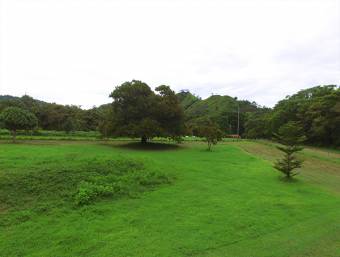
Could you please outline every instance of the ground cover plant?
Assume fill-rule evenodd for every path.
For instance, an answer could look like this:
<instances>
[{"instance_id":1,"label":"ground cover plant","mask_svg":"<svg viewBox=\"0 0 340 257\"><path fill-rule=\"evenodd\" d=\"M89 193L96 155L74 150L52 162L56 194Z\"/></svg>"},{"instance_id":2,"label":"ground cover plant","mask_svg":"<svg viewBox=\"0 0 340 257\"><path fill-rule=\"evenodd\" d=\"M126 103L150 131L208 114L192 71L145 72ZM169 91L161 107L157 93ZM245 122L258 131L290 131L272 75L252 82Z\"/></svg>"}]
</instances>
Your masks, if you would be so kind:
<instances>
[{"instance_id":1,"label":"ground cover plant","mask_svg":"<svg viewBox=\"0 0 340 257\"><path fill-rule=\"evenodd\" d=\"M28 168L24 173L10 173L2 174L0 182L0 198L2 207L12 213L17 212L18 216L14 215L14 219L22 220L22 210L25 217L27 210L37 213L49 212L54 209L59 208L69 208L87 205L100 201L100 199L116 199L122 197L137 197L139 193L153 188L158 185L170 183L170 178L160 172L145 168L143 161L139 160L122 158L118 159L101 159L91 158L83 161L77 165L71 165L73 156L66 157L66 163L59 163L57 160L58 166L47 166L45 162L40 165L36 166L32 169ZM1 220L0 224L13 221L12 217L6 217Z\"/></svg>"},{"instance_id":2,"label":"ground cover plant","mask_svg":"<svg viewBox=\"0 0 340 257\"><path fill-rule=\"evenodd\" d=\"M7 187L1 187L0 218L0 247L2 256L339 256L340 228L338 221L340 217L340 192L337 188L339 184L339 152L329 152L319 149L306 148L300 154L306 162L300 175L292 184L282 181L272 165L278 154L275 146L260 142L229 141L218 144L212 152L207 152L205 142L186 142L179 147L153 147L146 149L122 142L97 142L34 141L30 143L0 144L0 182ZM112 185L110 175L116 165L133 170L132 177L142 171L150 172L153 181L156 185L130 194L126 197L96 196L87 204L79 206L74 198L85 183ZM33 187L24 186L26 182L19 179L30 177ZM262 158L261 153L272 156L272 160ZM94 164L99 169L84 169ZM19 191L20 197L15 195L13 188ZM322 179L312 179L317 173ZM118 164L115 160L123 160L123 165ZM65 187L65 178L69 181ZM72 180L73 176L81 179Z\"/></svg>"}]
</instances>

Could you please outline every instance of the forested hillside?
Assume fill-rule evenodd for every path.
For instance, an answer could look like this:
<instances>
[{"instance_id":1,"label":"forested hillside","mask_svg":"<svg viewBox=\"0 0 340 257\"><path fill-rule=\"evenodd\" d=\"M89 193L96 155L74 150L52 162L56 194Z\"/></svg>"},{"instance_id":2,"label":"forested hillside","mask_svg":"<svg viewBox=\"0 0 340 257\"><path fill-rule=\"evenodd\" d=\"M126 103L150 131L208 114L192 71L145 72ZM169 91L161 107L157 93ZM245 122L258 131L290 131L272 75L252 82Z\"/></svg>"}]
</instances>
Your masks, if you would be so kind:
<instances>
[{"instance_id":1,"label":"forested hillside","mask_svg":"<svg viewBox=\"0 0 340 257\"><path fill-rule=\"evenodd\" d=\"M38 126L40 129L49 130L65 131L67 132L79 130L84 131L89 131L96 130L101 119L103 119L104 112L108 105L103 105L98 108L94 108L87 110L82 110L79 106L71 105L62 105L54 103L49 103L38 100L26 95L20 97L6 96L0 96L0 112L8 107L18 107L32 112L38 118Z\"/></svg>"},{"instance_id":2,"label":"forested hillside","mask_svg":"<svg viewBox=\"0 0 340 257\"><path fill-rule=\"evenodd\" d=\"M243 134L245 130L245 120L247 113L256 111L260 108L255 102L251 102L243 100L238 100L235 98L228 96L213 95L208 98L203 100L199 97L195 96L188 91L182 91L177 94L181 102L184 109L187 126L190 128L201 122L208 119L212 120L217 123L222 130L226 134L237 134L238 113L239 111L239 118L240 134Z\"/></svg>"}]
</instances>

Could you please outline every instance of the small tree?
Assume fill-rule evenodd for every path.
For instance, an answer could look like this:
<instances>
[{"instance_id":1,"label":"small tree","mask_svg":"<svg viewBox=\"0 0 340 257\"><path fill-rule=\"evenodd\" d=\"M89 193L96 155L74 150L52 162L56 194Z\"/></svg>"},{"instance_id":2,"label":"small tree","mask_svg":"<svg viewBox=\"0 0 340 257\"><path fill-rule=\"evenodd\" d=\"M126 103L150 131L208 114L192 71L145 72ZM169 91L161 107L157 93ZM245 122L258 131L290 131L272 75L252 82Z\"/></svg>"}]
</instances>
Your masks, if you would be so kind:
<instances>
[{"instance_id":1,"label":"small tree","mask_svg":"<svg viewBox=\"0 0 340 257\"><path fill-rule=\"evenodd\" d=\"M65 121L63 125L63 128L67 135L68 134L71 132L74 132L76 129L76 125L74 121L71 117L68 117Z\"/></svg>"},{"instance_id":2,"label":"small tree","mask_svg":"<svg viewBox=\"0 0 340 257\"><path fill-rule=\"evenodd\" d=\"M23 109L16 107L7 107L0 115L0 119L3 126L11 132L13 143L14 141L15 143L17 130L30 130L36 127L37 125L37 120L36 116L32 113Z\"/></svg>"},{"instance_id":3,"label":"small tree","mask_svg":"<svg viewBox=\"0 0 340 257\"><path fill-rule=\"evenodd\" d=\"M211 151L211 149L212 145L216 145L218 142L222 140L222 136L223 134L221 130L219 129L218 125L210 120L209 120L205 122L196 129L195 130L194 134L198 135L196 136L204 137L208 145L208 150Z\"/></svg>"},{"instance_id":4,"label":"small tree","mask_svg":"<svg viewBox=\"0 0 340 257\"><path fill-rule=\"evenodd\" d=\"M283 158L276 161L274 165L274 168L281 172L285 175L287 179L291 179L294 176L298 174L298 172L294 172L294 170L300 168L302 165L302 161L296 158L295 154L303 149L300 145L305 139L305 137L300 135L302 135L302 130L300 126L295 122L290 122L282 126L281 126L277 134L273 134L276 139L282 146L277 146L278 149L284 153Z\"/></svg>"}]
</instances>

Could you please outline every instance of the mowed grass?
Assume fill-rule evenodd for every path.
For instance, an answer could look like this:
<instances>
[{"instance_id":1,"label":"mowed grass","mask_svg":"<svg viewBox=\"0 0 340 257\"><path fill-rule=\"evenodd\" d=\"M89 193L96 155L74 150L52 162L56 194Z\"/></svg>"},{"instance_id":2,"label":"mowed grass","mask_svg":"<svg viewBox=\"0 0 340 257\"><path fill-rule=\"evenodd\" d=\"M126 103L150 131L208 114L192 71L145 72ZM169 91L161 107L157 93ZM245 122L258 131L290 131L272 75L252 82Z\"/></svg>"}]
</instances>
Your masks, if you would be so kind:
<instances>
[{"instance_id":1,"label":"mowed grass","mask_svg":"<svg viewBox=\"0 0 340 257\"><path fill-rule=\"evenodd\" d=\"M280 175L271 166L271 160L262 157L278 154L269 146L252 142L246 143L228 142L216 146L212 152L207 152L205 143L186 143L178 147L163 147L158 145L154 148L143 149L136 145L122 146L118 143L72 142L37 142L32 143L8 144L0 144L0 179L17 178L29 178L28 174L44 176L44 169L50 175L61 170L75 172L87 162L95 157L97 162L110 160L125 159L143 162L146 170L166 175L171 178L171 183L165 183L131 196L99 199L90 205L80 206L75 205L71 197L65 197L60 201L51 194L53 182L42 179L40 191L46 190L46 195L28 191L25 199L11 192L11 187L1 190L1 199L12 199L12 205L0 202L0 256L160 256L164 257L185 256L321 256L340 257L340 195L336 189L340 168L337 152L330 155L309 148L304 156L308 165L313 166L313 170L303 172L313 174L326 174L326 179L317 183L306 175L301 175L295 182L289 183L279 179ZM18 185L13 185L13 190L23 181L17 180Z\"/></svg>"}]
</instances>

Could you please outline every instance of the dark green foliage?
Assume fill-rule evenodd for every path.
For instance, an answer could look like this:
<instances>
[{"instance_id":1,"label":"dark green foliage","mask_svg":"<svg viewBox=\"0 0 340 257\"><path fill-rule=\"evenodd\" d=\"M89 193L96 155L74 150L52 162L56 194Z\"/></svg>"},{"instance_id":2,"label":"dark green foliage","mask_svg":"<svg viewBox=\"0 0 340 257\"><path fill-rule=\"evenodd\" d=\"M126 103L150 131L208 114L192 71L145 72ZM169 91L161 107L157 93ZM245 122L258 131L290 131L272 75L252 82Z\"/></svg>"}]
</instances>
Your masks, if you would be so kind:
<instances>
[{"instance_id":1,"label":"dark green foliage","mask_svg":"<svg viewBox=\"0 0 340 257\"><path fill-rule=\"evenodd\" d=\"M218 142L222 140L223 134L221 130L219 128L217 124L210 120L207 120L203 122L194 129L194 135L197 136L205 138L206 143L207 141L208 146L208 150L211 151L211 149L212 145L216 145Z\"/></svg>"},{"instance_id":2,"label":"dark green foliage","mask_svg":"<svg viewBox=\"0 0 340 257\"><path fill-rule=\"evenodd\" d=\"M116 87L114 91L110 95L113 99L112 108L113 106L112 121L113 135L118 136L137 137L141 138L142 143L146 143L147 140L154 137L169 137L169 138L181 136L183 133L183 111L175 94L169 87L163 85L156 88L156 95L147 84L141 81L133 80L133 81L124 83L120 86Z\"/></svg>"},{"instance_id":3,"label":"dark green foliage","mask_svg":"<svg viewBox=\"0 0 340 257\"><path fill-rule=\"evenodd\" d=\"M0 118L2 126L12 132L13 140L14 141L15 141L16 135L17 130L30 130L36 127L37 125L37 119L33 113L17 107L8 107L2 111L0 115Z\"/></svg>"},{"instance_id":4,"label":"dark green foliage","mask_svg":"<svg viewBox=\"0 0 340 257\"><path fill-rule=\"evenodd\" d=\"M100 133L102 138L107 138L111 135L112 135L114 127L114 119L112 107L109 103L108 105L102 106L101 109L100 113L100 117L97 129Z\"/></svg>"},{"instance_id":5,"label":"dark green foliage","mask_svg":"<svg viewBox=\"0 0 340 257\"><path fill-rule=\"evenodd\" d=\"M38 121L38 127L45 130L50 130L65 131L69 132L75 130L88 131L92 131L96 130L100 119L102 108L100 107L87 110L82 110L79 106L71 105L66 105L66 106L53 103L48 103L34 99L27 95L25 95L20 98L18 97L4 96L0 96L0 112L9 107L18 107L27 110L32 113L37 117Z\"/></svg>"},{"instance_id":6,"label":"dark green foliage","mask_svg":"<svg viewBox=\"0 0 340 257\"><path fill-rule=\"evenodd\" d=\"M282 146L277 146L278 149L284 153L284 155L282 159L275 161L274 168L285 174L286 178L290 179L292 177L299 173L293 171L296 169L301 168L302 161L296 158L295 154L303 149L303 148L299 146L306 138L302 135L302 128L297 123L293 122L289 122L280 128L278 134L274 134L276 139Z\"/></svg>"},{"instance_id":7,"label":"dark green foliage","mask_svg":"<svg viewBox=\"0 0 340 257\"><path fill-rule=\"evenodd\" d=\"M267 108L260 108L255 112L250 112L246 113L245 122L244 127L245 125L245 132L243 136L247 138L255 139L260 138L271 138L272 133L271 130L270 123L271 113L271 109Z\"/></svg>"},{"instance_id":8,"label":"dark green foliage","mask_svg":"<svg viewBox=\"0 0 340 257\"><path fill-rule=\"evenodd\" d=\"M238 114L238 106L240 111L239 120L239 131L242 137L253 138L264 138L271 139L273 133L277 133L280 127L288 122L299 122L302 127L303 134L306 138L305 144L325 146L340 146L340 87L335 85L319 86L303 90L279 102L273 109L262 107L253 102L238 100L229 96L223 96L215 95L203 100L192 94L187 90L183 90L177 94L177 100L174 100L174 93L165 86L161 86L158 92L153 92L145 83L138 81L123 83L119 91L123 98L130 99L125 103L133 107L128 108L130 114L116 115L125 110L121 108L115 115L112 110L112 104L107 104L87 110L83 110L79 106L69 105L64 106L53 103L48 103L34 99L26 95L22 97L0 96L0 112L9 107L18 107L32 112L38 118L38 128L43 130L72 131L90 131L99 130L104 138L113 135L121 135L133 137L141 137L144 142L149 138L156 136L161 136L171 138L178 138L183 134L192 135L194 128L204 120L209 119L217 123L224 134L237 134ZM183 107L184 113L179 111L177 102ZM186 123L183 127L183 118ZM119 120L120 126L116 125Z\"/></svg>"},{"instance_id":9,"label":"dark green foliage","mask_svg":"<svg viewBox=\"0 0 340 257\"><path fill-rule=\"evenodd\" d=\"M73 119L71 118L67 118L63 126L64 131L67 133L67 134L76 130L76 125Z\"/></svg>"},{"instance_id":10,"label":"dark green foliage","mask_svg":"<svg viewBox=\"0 0 340 257\"><path fill-rule=\"evenodd\" d=\"M280 127L289 122L298 122L302 128L302 133L306 138L306 144L329 146L340 146L340 87L333 85L326 86L318 86L300 91L296 94L287 97L276 105L272 111L269 110L258 112L254 115L249 115L246 124L246 134L253 138L271 138L271 133L277 133Z\"/></svg>"}]
</instances>

